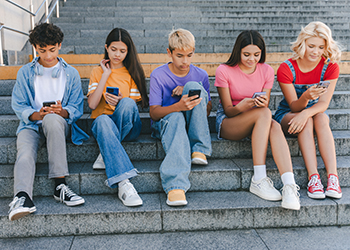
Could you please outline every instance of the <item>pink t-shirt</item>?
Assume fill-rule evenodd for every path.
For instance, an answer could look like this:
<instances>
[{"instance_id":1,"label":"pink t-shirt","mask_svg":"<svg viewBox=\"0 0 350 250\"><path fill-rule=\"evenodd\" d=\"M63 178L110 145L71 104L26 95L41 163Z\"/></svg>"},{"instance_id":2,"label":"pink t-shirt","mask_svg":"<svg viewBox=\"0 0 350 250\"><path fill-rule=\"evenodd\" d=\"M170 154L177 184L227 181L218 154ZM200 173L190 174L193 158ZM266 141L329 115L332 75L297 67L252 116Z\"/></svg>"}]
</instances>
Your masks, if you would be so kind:
<instances>
[{"instance_id":1,"label":"pink t-shirt","mask_svg":"<svg viewBox=\"0 0 350 250\"><path fill-rule=\"evenodd\" d=\"M217 68L215 78L215 82L214 86L218 87L229 88L230 93L233 105L237 105L239 102L245 98L251 98L255 92L260 92L264 89L271 89L273 85L274 81L274 71L271 66L264 63L258 63L255 71L251 74L246 74L240 69L238 65L234 66L234 67L222 64Z\"/></svg>"}]
</instances>

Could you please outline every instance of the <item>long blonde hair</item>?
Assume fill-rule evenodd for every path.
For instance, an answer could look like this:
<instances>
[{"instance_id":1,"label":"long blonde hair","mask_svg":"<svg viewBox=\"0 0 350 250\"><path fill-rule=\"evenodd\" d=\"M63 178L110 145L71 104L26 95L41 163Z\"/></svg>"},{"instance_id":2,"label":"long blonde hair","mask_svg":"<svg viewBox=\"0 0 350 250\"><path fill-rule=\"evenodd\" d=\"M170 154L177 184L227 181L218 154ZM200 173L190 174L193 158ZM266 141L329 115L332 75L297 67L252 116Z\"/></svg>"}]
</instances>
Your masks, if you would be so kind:
<instances>
[{"instance_id":1,"label":"long blonde hair","mask_svg":"<svg viewBox=\"0 0 350 250\"><path fill-rule=\"evenodd\" d=\"M332 33L329 27L323 23L318 21L310 23L305 27L301 30L296 41L292 42L291 50L293 51L293 59L296 60L300 58L302 59L304 56L306 48L305 41L312 37L317 37L321 38L325 40L325 51L323 55L326 61L330 61L334 63L341 61L341 52L339 44L332 38Z\"/></svg>"}]
</instances>

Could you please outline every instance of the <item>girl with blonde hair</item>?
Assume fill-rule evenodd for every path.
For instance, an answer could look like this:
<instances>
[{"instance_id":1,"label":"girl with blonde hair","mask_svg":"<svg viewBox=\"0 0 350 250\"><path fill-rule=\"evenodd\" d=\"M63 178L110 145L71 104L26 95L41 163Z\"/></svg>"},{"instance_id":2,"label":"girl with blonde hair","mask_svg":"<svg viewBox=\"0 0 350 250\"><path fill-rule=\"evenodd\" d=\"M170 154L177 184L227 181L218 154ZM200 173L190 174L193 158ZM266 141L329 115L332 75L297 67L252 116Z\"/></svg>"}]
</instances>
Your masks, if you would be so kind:
<instances>
[{"instance_id":1,"label":"girl with blonde hair","mask_svg":"<svg viewBox=\"0 0 350 250\"><path fill-rule=\"evenodd\" d=\"M303 27L296 41L292 43L293 57L287 60L281 64L277 72L277 79L284 96L274 116L275 120L280 123L285 134L288 135L297 136L299 144L308 173L309 180L307 193L310 198L318 199L322 199L326 196L334 198L341 198L342 194L337 173L336 156L333 135L329 125L329 117L325 112L329 106L339 75L339 67L337 62L340 62L341 52L337 43L333 40L330 28L322 22L311 22L305 27ZM314 138L315 131L318 142L319 151L325 165L328 180L326 192L324 191L317 168L316 149Z\"/></svg>"}]
</instances>

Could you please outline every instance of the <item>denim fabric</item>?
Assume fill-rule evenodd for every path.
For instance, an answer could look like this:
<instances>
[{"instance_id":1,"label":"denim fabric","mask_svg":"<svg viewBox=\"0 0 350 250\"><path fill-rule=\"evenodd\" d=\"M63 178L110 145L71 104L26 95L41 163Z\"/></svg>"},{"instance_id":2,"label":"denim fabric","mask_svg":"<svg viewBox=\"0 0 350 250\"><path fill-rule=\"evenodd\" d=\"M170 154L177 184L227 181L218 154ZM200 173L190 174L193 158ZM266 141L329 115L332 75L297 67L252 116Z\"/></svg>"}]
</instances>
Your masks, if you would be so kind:
<instances>
[{"instance_id":1,"label":"denim fabric","mask_svg":"<svg viewBox=\"0 0 350 250\"><path fill-rule=\"evenodd\" d=\"M121 143L123 141L130 141L136 139L140 134L142 125L137 106L134 100L127 98L123 98L117 105L113 114L111 115L99 115L94 121L92 125L92 132L98 143L106 168L107 182L110 187L115 188L117 187L117 183L123 180L131 178L137 175L137 171L133 166Z\"/></svg>"},{"instance_id":2,"label":"denim fabric","mask_svg":"<svg viewBox=\"0 0 350 250\"><path fill-rule=\"evenodd\" d=\"M20 121L17 131L17 135L22 129L29 128L39 132L39 125L34 121L30 121L29 117L38 110L33 109L35 100L34 79L36 75L34 70L36 62L39 60L39 56L31 62L25 65L18 71L16 83L12 92L12 107ZM74 123L83 115L83 95L80 76L77 70L66 63L62 58L58 58L66 75L66 86L63 98L61 102L63 108L67 110L70 117L66 119L67 123L71 125L71 131L72 129L71 137L73 144L80 145L85 140L90 137Z\"/></svg>"},{"instance_id":3,"label":"denim fabric","mask_svg":"<svg viewBox=\"0 0 350 250\"><path fill-rule=\"evenodd\" d=\"M216 115L216 124L217 138L220 139L224 139L220 137L221 127L221 125L224 119L228 117L226 116L223 108L221 103L219 103Z\"/></svg>"},{"instance_id":4,"label":"denim fabric","mask_svg":"<svg viewBox=\"0 0 350 250\"><path fill-rule=\"evenodd\" d=\"M36 166L37 152L38 146L43 144L46 137L46 143L48 155L49 174L49 178L55 178L69 175L66 153L66 137L68 134L69 129L66 120L57 114L47 114L44 118L42 123L39 127L39 132L32 129L22 129L17 137L17 156L14 168L14 194L16 195L18 192L23 191L27 193L32 199L33 188Z\"/></svg>"},{"instance_id":5,"label":"denim fabric","mask_svg":"<svg viewBox=\"0 0 350 250\"><path fill-rule=\"evenodd\" d=\"M164 150L166 155L160 167L160 174L163 188L166 193L174 189L180 189L187 191L190 187L190 183L188 178L191 168L191 152L200 152L209 156L211 153L211 140L207 117L207 111L208 95L204 88L197 82L189 82L185 84L183 91L183 95L188 94L190 89L201 89L201 94L202 102L189 111L177 112L170 113L157 122L153 122L152 127L153 131L152 136L161 140Z\"/></svg>"}]
</instances>

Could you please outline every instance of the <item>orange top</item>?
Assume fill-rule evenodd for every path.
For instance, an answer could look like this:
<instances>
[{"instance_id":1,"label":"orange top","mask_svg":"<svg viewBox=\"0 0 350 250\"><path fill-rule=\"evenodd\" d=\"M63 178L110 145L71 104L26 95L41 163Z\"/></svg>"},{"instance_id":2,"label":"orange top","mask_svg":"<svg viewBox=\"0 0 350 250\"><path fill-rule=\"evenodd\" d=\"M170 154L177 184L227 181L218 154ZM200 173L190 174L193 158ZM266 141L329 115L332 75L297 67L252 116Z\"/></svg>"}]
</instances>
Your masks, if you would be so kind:
<instances>
[{"instance_id":1,"label":"orange top","mask_svg":"<svg viewBox=\"0 0 350 250\"><path fill-rule=\"evenodd\" d=\"M119 87L119 93L121 93L123 97L129 97L137 102L141 100L141 95L134 81L125 67L117 69L113 69L105 85L104 89L103 94L99 103L96 109L91 112L91 118L96 118L100 115L104 114L109 115L113 114L115 107L111 105L106 103L104 95L106 91L106 87ZM91 73L87 96L94 92L97 87L102 76L103 71L101 67L94 67Z\"/></svg>"}]
</instances>

